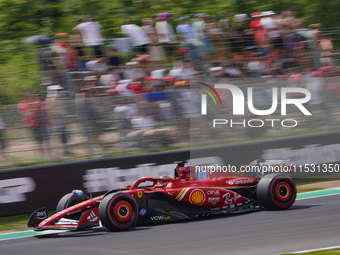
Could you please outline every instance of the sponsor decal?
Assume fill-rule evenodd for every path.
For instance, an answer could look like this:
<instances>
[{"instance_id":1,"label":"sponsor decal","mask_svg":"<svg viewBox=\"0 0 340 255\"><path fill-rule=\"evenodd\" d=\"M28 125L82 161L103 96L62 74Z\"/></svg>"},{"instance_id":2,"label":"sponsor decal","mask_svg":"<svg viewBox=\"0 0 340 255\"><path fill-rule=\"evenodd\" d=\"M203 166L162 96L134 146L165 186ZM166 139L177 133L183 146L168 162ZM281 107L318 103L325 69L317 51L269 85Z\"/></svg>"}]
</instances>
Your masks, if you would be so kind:
<instances>
[{"instance_id":1,"label":"sponsor decal","mask_svg":"<svg viewBox=\"0 0 340 255\"><path fill-rule=\"evenodd\" d=\"M48 216L47 217L47 212L45 211L38 211L36 215L37 219L42 220L46 219Z\"/></svg>"},{"instance_id":2,"label":"sponsor decal","mask_svg":"<svg viewBox=\"0 0 340 255\"><path fill-rule=\"evenodd\" d=\"M218 190L208 190L207 193L207 195L216 196L220 196L220 191Z\"/></svg>"},{"instance_id":3,"label":"sponsor decal","mask_svg":"<svg viewBox=\"0 0 340 255\"><path fill-rule=\"evenodd\" d=\"M83 195L83 191L81 190L74 190L73 192L77 194L78 195Z\"/></svg>"},{"instance_id":4,"label":"sponsor decal","mask_svg":"<svg viewBox=\"0 0 340 255\"><path fill-rule=\"evenodd\" d=\"M206 172L204 169L199 168L195 168L195 173L197 178L200 179L207 179L209 178L209 174L207 170Z\"/></svg>"},{"instance_id":5,"label":"sponsor decal","mask_svg":"<svg viewBox=\"0 0 340 255\"><path fill-rule=\"evenodd\" d=\"M232 205L237 201L237 199L241 197L242 196L234 192L232 193L227 193L223 195L223 197L225 200L224 204L227 205L231 206Z\"/></svg>"},{"instance_id":6,"label":"sponsor decal","mask_svg":"<svg viewBox=\"0 0 340 255\"><path fill-rule=\"evenodd\" d=\"M147 212L148 211L144 208L142 208L139 213L141 216L145 216Z\"/></svg>"},{"instance_id":7,"label":"sponsor decal","mask_svg":"<svg viewBox=\"0 0 340 255\"><path fill-rule=\"evenodd\" d=\"M84 212L81 217L79 221L79 224L84 224L90 223L97 222L99 221L99 217L98 215L99 213L98 208L93 208L95 209L91 209Z\"/></svg>"},{"instance_id":8,"label":"sponsor decal","mask_svg":"<svg viewBox=\"0 0 340 255\"><path fill-rule=\"evenodd\" d=\"M236 184L232 181L229 181L228 183L229 185L233 185Z\"/></svg>"},{"instance_id":9,"label":"sponsor decal","mask_svg":"<svg viewBox=\"0 0 340 255\"><path fill-rule=\"evenodd\" d=\"M220 202L220 197L208 197L208 202L214 205L215 204L219 202Z\"/></svg>"},{"instance_id":10,"label":"sponsor decal","mask_svg":"<svg viewBox=\"0 0 340 255\"><path fill-rule=\"evenodd\" d=\"M206 197L203 191L199 189L194 189L191 193L189 197L189 201L193 204L200 205L204 204L203 203L206 199Z\"/></svg>"},{"instance_id":11,"label":"sponsor decal","mask_svg":"<svg viewBox=\"0 0 340 255\"><path fill-rule=\"evenodd\" d=\"M98 220L98 216L95 214L93 210L91 210L90 214L87 218L87 221L92 222L94 222Z\"/></svg>"},{"instance_id":12,"label":"sponsor decal","mask_svg":"<svg viewBox=\"0 0 340 255\"><path fill-rule=\"evenodd\" d=\"M0 180L0 204L2 204L18 202L26 201L26 193L33 192L35 189L36 185L33 179L29 177L24 177L20 178L16 178L10 179Z\"/></svg>"},{"instance_id":13,"label":"sponsor decal","mask_svg":"<svg viewBox=\"0 0 340 255\"><path fill-rule=\"evenodd\" d=\"M168 216L160 215L158 216L152 216L149 218L153 221L163 221L170 220L171 218L171 216Z\"/></svg>"},{"instance_id":14,"label":"sponsor decal","mask_svg":"<svg viewBox=\"0 0 340 255\"><path fill-rule=\"evenodd\" d=\"M242 180L237 180L235 183L235 185L246 184L250 184L254 183L254 179L246 179Z\"/></svg>"},{"instance_id":15,"label":"sponsor decal","mask_svg":"<svg viewBox=\"0 0 340 255\"><path fill-rule=\"evenodd\" d=\"M143 195L143 192L142 191L138 191L137 194L140 199Z\"/></svg>"}]
</instances>

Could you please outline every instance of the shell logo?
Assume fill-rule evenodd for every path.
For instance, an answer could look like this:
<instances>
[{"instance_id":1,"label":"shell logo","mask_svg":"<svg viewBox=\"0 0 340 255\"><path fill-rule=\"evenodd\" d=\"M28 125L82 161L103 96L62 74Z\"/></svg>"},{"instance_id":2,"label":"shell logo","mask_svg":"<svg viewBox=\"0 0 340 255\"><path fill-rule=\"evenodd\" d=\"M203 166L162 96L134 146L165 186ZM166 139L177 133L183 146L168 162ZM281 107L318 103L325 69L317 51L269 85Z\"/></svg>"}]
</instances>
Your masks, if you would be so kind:
<instances>
[{"instance_id":1,"label":"shell logo","mask_svg":"<svg viewBox=\"0 0 340 255\"><path fill-rule=\"evenodd\" d=\"M203 203L206 199L206 197L203 191L199 189L194 189L191 193L189 197L189 201L193 204L200 205L204 204Z\"/></svg>"}]
</instances>

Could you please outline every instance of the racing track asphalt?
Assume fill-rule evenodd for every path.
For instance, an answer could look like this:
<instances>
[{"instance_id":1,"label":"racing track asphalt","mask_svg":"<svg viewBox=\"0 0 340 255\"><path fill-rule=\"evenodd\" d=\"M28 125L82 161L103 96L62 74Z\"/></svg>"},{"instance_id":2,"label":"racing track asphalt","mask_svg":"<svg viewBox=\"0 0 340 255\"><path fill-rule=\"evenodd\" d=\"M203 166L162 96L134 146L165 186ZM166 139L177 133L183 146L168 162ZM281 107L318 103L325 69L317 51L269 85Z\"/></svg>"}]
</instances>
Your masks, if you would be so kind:
<instances>
[{"instance_id":1,"label":"racing track asphalt","mask_svg":"<svg viewBox=\"0 0 340 255\"><path fill-rule=\"evenodd\" d=\"M296 201L291 209L284 211L263 211L245 214L233 215L225 217L213 218L169 224L140 227L124 232L117 233L107 232L102 227L91 231L69 232L10 240L0 242L0 254L25 254L34 255L45 254L52 255L56 254L89 255L135 255L139 254L152 255L169 255L178 254L182 255L219 254L244 254L248 255L259 254L277 254L340 245L340 194L331 196L322 197Z\"/></svg>"}]
</instances>

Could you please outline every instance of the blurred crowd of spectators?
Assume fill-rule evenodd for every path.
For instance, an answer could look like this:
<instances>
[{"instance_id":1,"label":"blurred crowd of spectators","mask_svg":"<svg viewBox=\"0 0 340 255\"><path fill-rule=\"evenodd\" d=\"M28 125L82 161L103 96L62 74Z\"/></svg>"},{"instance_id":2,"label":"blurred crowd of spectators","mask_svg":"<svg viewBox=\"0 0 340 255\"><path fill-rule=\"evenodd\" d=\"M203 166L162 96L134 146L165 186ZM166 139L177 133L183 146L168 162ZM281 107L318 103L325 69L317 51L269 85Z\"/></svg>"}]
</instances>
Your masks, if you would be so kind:
<instances>
[{"instance_id":1,"label":"blurred crowd of spectators","mask_svg":"<svg viewBox=\"0 0 340 255\"><path fill-rule=\"evenodd\" d=\"M103 75L108 75L105 81L100 81L101 85L111 85L110 83L128 79L137 80L152 76L152 71L166 67L168 71L163 73L162 78L173 77L184 80L199 75L218 77L253 77L286 75L318 69L323 66L335 67L333 39L333 34L321 32L322 24L312 24L307 28L303 28L304 20L298 18L295 11L288 10L276 13L272 11L252 13L250 18L245 14L238 14L232 17L229 12L223 13L220 18L202 13L194 15L194 17L184 16L174 21L169 13L159 13L155 19L142 19L143 26L126 23L121 26L121 34L128 38L111 40L103 38L102 25L89 16L83 19L83 22L73 28L74 34L70 36L64 32L56 34L56 42L50 47L39 50L42 70L47 71L50 83L65 86L69 89L70 82L64 72L89 71L94 72L98 79ZM71 88L77 92L80 88ZM136 56L130 58L132 52ZM174 22L179 25L173 27ZM169 73L172 68L174 72Z\"/></svg>"},{"instance_id":2,"label":"blurred crowd of spectators","mask_svg":"<svg viewBox=\"0 0 340 255\"><path fill-rule=\"evenodd\" d=\"M88 151L87 155L101 155L108 149L118 147L120 152L134 148L141 150L154 150L171 147L175 143L188 142L189 132L189 92L184 85L180 90L174 89L171 82L160 91L145 93L132 91L120 96L109 96L101 86L91 86L96 80L92 78L86 81L87 86L79 90L73 98L59 85L48 86L48 96L44 99L36 93L25 93L21 102L17 105L17 109L27 130L35 143L37 154L43 161L49 161L55 158L73 156L75 152L70 144L70 141L78 140L77 144L83 144L82 150ZM4 136L0 136L1 151L5 157L6 145ZM5 127L0 118L0 131Z\"/></svg>"},{"instance_id":3,"label":"blurred crowd of spectators","mask_svg":"<svg viewBox=\"0 0 340 255\"><path fill-rule=\"evenodd\" d=\"M121 32L127 39L105 40L101 24L89 15L82 22L73 28L74 34L59 33L55 35L56 42L39 49L40 66L44 74L44 82L49 85L45 101L34 93L26 93L18 106L23 122L32 132L42 156L47 159L51 156L49 152L51 134L59 138L65 156L73 155L68 146L69 137L67 116L71 114L64 101L72 98L78 118L83 128L91 153L102 149L100 138L103 129L113 126L120 140L132 141L141 148L150 149L170 146L174 140L181 140L188 136L190 118L194 112L190 108L189 88L193 81L202 77L218 79L276 77L288 77L288 86L307 87L312 91L313 102L320 105L322 91L333 91L334 98L339 97L340 86L336 83L329 85L319 79L309 83L303 82L301 78L331 76L338 75L334 55L333 34L322 33L322 24L313 24L306 28L302 28L305 21L297 17L297 12L289 10L276 13L272 11L251 13L250 18L246 13L233 16L228 12L222 13L220 18L202 13L173 20L169 13L159 13L155 19L142 19L143 26L128 23L121 26ZM0 149L4 152L6 146L3 134L4 124L0 116ZM105 98L109 95L116 96L114 100ZM168 123L177 123L174 129Z\"/></svg>"}]
</instances>

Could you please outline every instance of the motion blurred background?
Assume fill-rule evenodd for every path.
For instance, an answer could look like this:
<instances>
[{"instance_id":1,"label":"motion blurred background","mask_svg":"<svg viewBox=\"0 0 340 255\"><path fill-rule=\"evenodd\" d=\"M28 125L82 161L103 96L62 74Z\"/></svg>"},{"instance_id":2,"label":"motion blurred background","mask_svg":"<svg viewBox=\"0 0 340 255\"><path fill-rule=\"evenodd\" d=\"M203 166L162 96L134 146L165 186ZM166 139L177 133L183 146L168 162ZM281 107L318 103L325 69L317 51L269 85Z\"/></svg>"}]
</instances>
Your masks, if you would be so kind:
<instances>
[{"instance_id":1,"label":"motion blurred background","mask_svg":"<svg viewBox=\"0 0 340 255\"><path fill-rule=\"evenodd\" d=\"M47 163L73 161L90 158L108 157L202 146L213 146L336 131L339 126L340 101L339 62L340 30L339 23L340 2L336 0L322 1L293 0L270 1L245 0L215 1L145 1L68 0L42 1L0 1L0 11L2 35L0 41L0 169ZM225 83L237 85L244 89L254 86L254 103L258 109L268 109L271 104L271 88L276 87L303 87L311 91L312 99L307 107L314 114L312 118L299 115L296 108L290 110L287 117L297 119L300 124L294 128L285 128L281 126L251 129L242 127L210 129L201 126L199 96L203 91L197 92L200 82L207 84ZM92 31L101 40L96 44L88 43L82 30L76 25L85 23L97 24ZM232 101L230 95L221 93L225 107L213 117L230 117ZM277 118L278 113L274 113L270 118ZM92 50L99 45L100 51Z\"/></svg>"}]
</instances>

